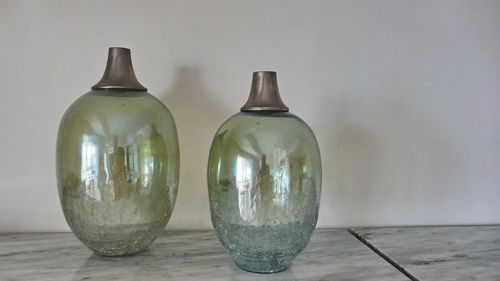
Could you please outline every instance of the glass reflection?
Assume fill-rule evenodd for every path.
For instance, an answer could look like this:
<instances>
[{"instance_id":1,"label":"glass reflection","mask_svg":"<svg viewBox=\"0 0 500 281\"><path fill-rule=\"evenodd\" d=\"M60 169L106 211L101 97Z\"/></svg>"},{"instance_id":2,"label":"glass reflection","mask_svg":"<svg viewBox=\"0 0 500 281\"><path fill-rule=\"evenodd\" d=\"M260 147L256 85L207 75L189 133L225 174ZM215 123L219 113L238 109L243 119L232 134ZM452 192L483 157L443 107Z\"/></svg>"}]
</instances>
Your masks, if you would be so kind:
<instances>
[{"instance_id":1,"label":"glass reflection","mask_svg":"<svg viewBox=\"0 0 500 281\"><path fill-rule=\"evenodd\" d=\"M287 156L287 152L282 149L277 148L273 150L273 160L278 163L274 163L275 170L273 172L273 181L274 197L273 202L277 205L281 206L284 205L288 198L289 190L290 179L289 166L289 160Z\"/></svg>"},{"instance_id":2,"label":"glass reflection","mask_svg":"<svg viewBox=\"0 0 500 281\"><path fill-rule=\"evenodd\" d=\"M89 197L100 202L103 199L101 193L107 193L103 188L106 188L110 196L115 200L128 199L134 192L147 193L153 183L153 178L156 173L161 173L164 168L161 162L163 155L157 154L158 150L165 146L165 141L153 125L151 125L141 130L132 138L128 137L128 142L122 146L118 145L120 137L116 135L113 135L110 142L106 142L107 137L85 135L82 137L81 152L81 168L80 177L81 181L84 186L83 192ZM100 151L99 147L106 148Z\"/></svg>"},{"instance_id":3,"label":"glass reflection","mask_svg":"<svg viewBox=\"0 0 500 281\"><path fill-rule=\"evenodd\" d=\"M97 185L98 179L97 177L98 175L99 164L98 159L98 148L91 139L93 139L89 136L83 136L83 139L81 149L82 158L81 169L81 178L85 187L85 193L94 200L101 201L101 193Z\"/></svg>"},{"instance_id":4,"label":"glass reflection","mask_svg":"<svg viewBox=\"0 0 500 281\"><path fill-rule=\"evenodd\" d=\"M244 221L248 221L254 218L255 214L255 206L253 196L254 191L252 187L253 186L252 173L252 160L248 158L244 158L240 156L237 156L236 161L236 186L238 190L238 200L239 212L241 217Z\"/></svg>"}]
</instances>

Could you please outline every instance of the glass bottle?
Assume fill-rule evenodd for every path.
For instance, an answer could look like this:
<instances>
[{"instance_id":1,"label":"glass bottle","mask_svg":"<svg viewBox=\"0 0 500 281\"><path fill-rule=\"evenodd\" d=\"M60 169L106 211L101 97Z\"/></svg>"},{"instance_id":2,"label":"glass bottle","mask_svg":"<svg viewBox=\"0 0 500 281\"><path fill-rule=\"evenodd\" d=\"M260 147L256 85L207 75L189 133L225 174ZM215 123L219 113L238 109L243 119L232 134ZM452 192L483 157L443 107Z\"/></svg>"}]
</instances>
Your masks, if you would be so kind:
<instances>
[{"instance_id":1,"label":"glass bottle","mask_svg":"<svg viewBox=\"0 0 500 281\"><path fill-rule=\"evenodd\" d=\"M240 268L251 272L270 273L282 271L289 267L293 260L308 243L317 221L321 187L321 164L319 148L313 133L306 123L288 110L281 100L277 85L276 72L254 72L251 91L247 103L241 108L241 112L233 116L218 129L211 147L208 166L208 185L212 222L221 243L230 254Z\"/></svg>"},{"instance_id":2,"label":"glass bottle","mask_svg":"<svg viewBox=\"0 0 500 281\"><path fill-rule=\"evenodd\" d=\"M67 223L78 238L87 246L98 254L108 256L120 256L134 254L145 250L165 227L173 210L178 187L179 167L179 152L177 132L174 120L167 108L147 91L136 79L132 65L129 48L110 48L106 70L100 82L73 103L65 113L61 121L57 138L56 165L59 194L62 207Z\"/></svg>"}]
</instances>

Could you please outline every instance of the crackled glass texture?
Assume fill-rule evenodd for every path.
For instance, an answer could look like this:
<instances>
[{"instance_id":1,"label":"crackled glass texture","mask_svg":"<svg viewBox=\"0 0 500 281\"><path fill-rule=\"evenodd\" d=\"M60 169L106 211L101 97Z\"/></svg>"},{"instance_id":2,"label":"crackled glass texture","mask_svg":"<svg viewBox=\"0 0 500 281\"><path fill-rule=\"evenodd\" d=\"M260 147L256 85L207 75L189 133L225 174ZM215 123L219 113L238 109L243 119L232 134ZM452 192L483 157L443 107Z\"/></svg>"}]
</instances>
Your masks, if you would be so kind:
<instances>
[{"instance_id":1,"label":"crackled glass texture","mask_svg":"<svg viewBox=\"0 0 500 281\"><path fill-rule=\"evenodd\" d=\"M119 256L137 253L147 248L166 225L173 209L178 188L179 156L177 133L173 118L165 106L147 92L119 90L95 90L84 95L74 102L64 115L60 124L57 142L57 177L60 198L65 217L71 229L82 242L96 253L108 256Z\"/></svg>"},{"instance_id":2,"label":"crackled glass texture","mask_svg":"<svg viewBox=\"0 0 500 281\"><path fill-rule=\"evenodd\" d=\"M239 267L248 271L264 273L279 272L289 267L293 260L308 243L317 221L321 186L321 165L319 149L315 138L309 127L299 118L291 113L269 112L248 113L242 112L233 116L221 126L214 138L209 157L208 174L208 182L212 222L221 243L232 256Z\"/></svg>"}]
</instances>

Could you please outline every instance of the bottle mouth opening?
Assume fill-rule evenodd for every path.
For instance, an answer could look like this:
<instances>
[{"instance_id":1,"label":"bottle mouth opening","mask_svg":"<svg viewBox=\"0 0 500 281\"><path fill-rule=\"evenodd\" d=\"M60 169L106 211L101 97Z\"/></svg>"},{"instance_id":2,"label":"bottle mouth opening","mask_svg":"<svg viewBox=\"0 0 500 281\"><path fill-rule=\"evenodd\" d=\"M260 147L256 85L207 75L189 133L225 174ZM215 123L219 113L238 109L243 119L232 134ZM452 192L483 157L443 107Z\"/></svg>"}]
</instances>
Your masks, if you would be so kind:
<instances>
[{"instance_id":1,"label":"bottle mouth opening","mask_svg":"<svg viewBox=\"0 0 500 281\"><path fill-rule=\"evenodd\" d=\"M278 73L275 71L255 71L254 70L253 75L258 74L271 74L275 75Z\"/></svg>"}]
</instances>

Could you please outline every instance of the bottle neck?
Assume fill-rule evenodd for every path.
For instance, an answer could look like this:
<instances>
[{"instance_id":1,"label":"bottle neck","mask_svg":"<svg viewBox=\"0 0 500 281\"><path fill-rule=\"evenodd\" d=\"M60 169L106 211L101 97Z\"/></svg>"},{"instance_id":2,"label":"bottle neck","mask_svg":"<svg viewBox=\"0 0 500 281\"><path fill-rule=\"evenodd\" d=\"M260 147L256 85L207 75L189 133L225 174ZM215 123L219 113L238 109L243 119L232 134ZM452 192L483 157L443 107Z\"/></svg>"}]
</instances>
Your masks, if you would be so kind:
<instances>
[{"instance_id":1,"label":"bottle neck","mask_svg":"<svg viewBox=\"0 0 500 281\"><path fill-rule=\"evenodd\" d=\"M135 75L131 59L131 54L130 49L124 48L113 47L109 48L107 64L103 76L99 82L90 89L95 90L116 89L142 91L147 91L147 89L139 83Z\"/></svg>"},{"instance_id":2,"label":"bottle neck","mask_svg":"<svg viewBox=\"0 0 500 281\"><path fill-rule=\"evenodd\" d=\"M288 107L285 105L281 99L278 87L277 78L276 72L266 71L253 72L252 85L248 99L244 106L240 110L244 112L267 111L285 112L289 111Z\"/></svg>"}]
</instances>

